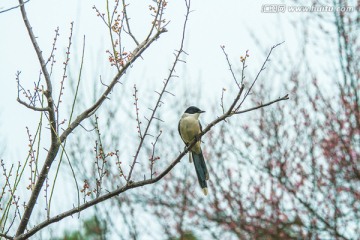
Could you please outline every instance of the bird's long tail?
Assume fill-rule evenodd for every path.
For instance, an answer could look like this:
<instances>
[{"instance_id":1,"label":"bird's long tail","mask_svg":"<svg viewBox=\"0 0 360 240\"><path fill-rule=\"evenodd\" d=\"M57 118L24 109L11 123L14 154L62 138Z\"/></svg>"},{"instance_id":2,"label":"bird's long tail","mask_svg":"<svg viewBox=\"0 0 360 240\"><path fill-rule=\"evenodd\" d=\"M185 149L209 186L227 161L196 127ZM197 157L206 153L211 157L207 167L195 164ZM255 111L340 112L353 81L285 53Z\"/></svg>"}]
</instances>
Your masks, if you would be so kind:
<instances>
[{"instance_id":1,"label":"bird's long tail","mask_svg":"<svg viewBox=\"0 0 360 240\"><path fill-rule=\"evenodd\" d=\"M202 152L198 153L192 152L192 156L199 183L203 191L204 195L207 195L208 191L207 186L207 182L205 182L209 179L209 175L205 162Z\"/></svg>"}]
</instances>

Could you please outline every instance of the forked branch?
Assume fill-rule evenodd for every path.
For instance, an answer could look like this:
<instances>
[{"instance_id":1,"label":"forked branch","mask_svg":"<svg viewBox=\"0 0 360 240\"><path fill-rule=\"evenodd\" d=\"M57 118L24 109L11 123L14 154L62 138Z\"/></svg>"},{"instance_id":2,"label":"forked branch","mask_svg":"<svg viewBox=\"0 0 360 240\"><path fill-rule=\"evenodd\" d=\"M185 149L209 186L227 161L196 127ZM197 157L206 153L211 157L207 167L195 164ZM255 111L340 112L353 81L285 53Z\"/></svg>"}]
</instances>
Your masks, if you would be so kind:
<instances>
[{"instance_id":1,"label":"forked branch","mask_svg":"<svg viewBox=\"0 0 360 240\"><path fill-rule=\"evenodd\" d=\"M23 0L19 0L20 8L23 20L36 53L46 82L46 89L44 89L43 93L47 101L47 105L44 109L40 108L36 108L29 105L32 110L43 111L47 111L48 113L49 124L51 133L51 141L45 161L29 200L25 206L25 210L17 230L16 232L16 236L22 235L27 227L33 210L52 164L58 153L61 143L65 141L68 136L74 129L80 125L83 120L94 114L114 88L116 84L126 71L138 58L162 33L166 32L166 28L159 28L148 38L147 38L135 48L128 60L122 67L115 76L104 92L93 105L84 111L64 130L60 136L57 134L58 120L55 116L55 104L52 89L52 85L49 72L46 66L46 62L42 55L42 51L40 48L27 16Z\"/></svg>"},{"instance_id":2,"label":"forked branch","mask_svg":"<svg viewBox=\"0 0 360 240\"><path fill-rule=\"evenodd\" d=\"M67 217L80 212L88 208L113 197L118 195L131 189L147 185L152 184L159 181L175 167L188 152L196 143L196 139L195 139L156 177L135 182L133 181L129 181L130 177L127 178L127 182L124 186L120 187L115 190L103 195L96 198L79 206L69 210L56 216L49 219L39 224L32 229L27 232L13 239L26 239L30 237L43 228L55 222L57 222ZM244 88L242 85L239 92L231 105L224 114L214 120L209 124L206 127L199 135L198 138L200 138L211 130L211 128L231 117L235 115L256 110L264 107L269 106L277 102L283 101L289 99L287 94L282 97L277 99L255 107L240 111L233 111L233 110L240 98Z\"/></svg>"}]
</instances>

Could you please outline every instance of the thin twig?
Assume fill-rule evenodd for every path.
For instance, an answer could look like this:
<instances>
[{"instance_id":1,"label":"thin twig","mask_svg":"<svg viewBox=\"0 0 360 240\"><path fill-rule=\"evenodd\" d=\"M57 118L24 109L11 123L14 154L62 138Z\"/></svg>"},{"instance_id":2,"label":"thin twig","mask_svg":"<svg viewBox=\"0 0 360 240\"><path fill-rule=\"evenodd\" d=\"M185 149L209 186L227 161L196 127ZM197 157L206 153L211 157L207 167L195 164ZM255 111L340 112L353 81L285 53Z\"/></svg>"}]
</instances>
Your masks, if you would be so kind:
<instances>
[{"instance_id":1,"label":"thin twig","mask_svg":"<svg viewBox=\"0 0 360 240\"><path fill-rule=\"evenodd\" d=\"M112 49L113 54L115 62L115 66L117 67L118 72L120 72L120 68L118 58L119 53L117 53L116 48L116 41L115 43L114 38L112 32L113 31L112 27L112 23L113 19L111 16L110 18L109 0L106 1L107 19L107 24L109 32ZM115 8L114 11L116 10Z\"/></svg>"},{"instance_id":2,"label":"thin twig","mask_svg":"<svg viewBox=\"0 0 360 240\"><path fill-rule=\"evenodd\" d=\"M65 60L63 63L64 67L63 68L63 74L62 79L60 83L60 87L58 99L56 105L56 111L57 127L58 135L59 133L59 129L60 121L59 112L60 103L62 102L61 98L63 94L64 86L64 82L67 77L67 69L70 58L70 48L72 44L73 29L74 23L75 22L71 22L70 31L69 41L68 43L67 50L65 54Z\"/></svg>"},{"instance_id":3,"label":"thin twig","mask_svg":"<svg viewBox=\"0 0 360 240\"><path fill-rule=\"evenodd\" d=\"M50 109L51 108L45 107L38 107L32 106L18 98L17 99L18 102L26 107L35 111L49 111Z\"/></svg>"},{"instance_id":4,"label":"thin twig","mask_svg":"<svg viewBox=\"0 0 360 240\"><path fill-rule=\"evenodd\" d=\"M58 26L55 30L55 35L54 40L52 45L52 49L49 57L47 61L46 62L46 66L50 61L51 59L50 75L51 77L53 68L55 61L56 63L55 59L55 55L54 53L57 48L56 49L56 44L58 39L59 33L59 28Z\"/></svg>"},{"instance_id":5,"label":"thin twig","mask_svg":"<svg viewBox=\"0 0 360 240\"><path fill-rule=\"evenodd\" d=\"M284 43L284 41L282 42L277 44L271 47L271 48L261 68L258 72L255 78L247 92L246 92L244 97L242 101L240 103L238 109L239 109L242 104L245 100L251 91L254 85L258 79L260 75L260 74L264 69L265 71L265 66L266 64L269 60L269 58L273 50L280 45Z\"/></svg>"},{"instance_id":6,"label":"thin twig","mask_svg":"<svg viewBox=\"0 0 360 240\"><path fill-rule=\"evenodd\" d=\"M136 84L134 84L134 94L133 94L135 102L134 101L136 115L137 129L138 134L140 139L144 138L143 137L141 129L141 126L142 122L140 121L139 114L138 98L137 94L138 90L137 89Z\"/></svg>"},{"instance_id":7,"label":"thin twig","mask_svg":"<svg viewBox=\"0 0 360 240\"><path fill-rule=\"evenodd\" d=\"M125 0L122 0L123 6L123 12L125 19L126 25L128 30L125 32L130 35L130 36L134 41L137 44L135 45L139 45L139 43L136 38L132 33L130 27L129 20L126 8L127 8L128 5L125 2Z\"/></svg>"},{"instance_id":8,"label":"thin twig","mask_svg":"<svg viewBox=\"0 0 360 240\"><path fill-rule=\"evenodd\" d=\"M160 131L154 142L155 143L151 143L153 147L152 148L152 153L150 159L150 178L152 179L154 174L156 173L154 172L153 171L154 164L156 160L160 159L160 157L155 157L155 151L156 145L160 136L161 136L162 132L161 129Z\"/></svg>"},{"instance_id":9,"label":"thin twig","mask_svg":"<svg viewBox=\"0 0 360 240\"><path fill-rule=\"evenodd\" d=\"M232 66L228 57L228 55L225 50L225 46L221 45L223 46L220 46L226 58L227 63L229 67L229 69L235 82L239 89L241 88L239 83L234 72L232 68Z\"/></svg>"},{"instance_id":10,"label":"thin twig","mask_svg":"<svg viewBox=\"0 0 360 240\"><path fill-rule=\"evenodd\" d=\"M224 96L224 92L227 90L224 88L222 88L222 91L220 104L222 111L223 115L225 113L224 106L224 100L223 102Z\"/></svg>"},{"instance_id":11,"label":"thin twig","mask_svg":"<svg viewBox=\"0 0 360 240\"><path fill-rule=\"evenodd\" d=\"M104 148L102 142L101 137L101 133L99 127L98 121L98 117L99 116L95 115L95 121L94 125L95 127L96 133L98 140L94 143L96 144L95 146L96 160L95 162L96 166L96 170L99 178L97 179L96 184L96 197L99 197L101 193L102 187L102 180L106 173L106 170L104 170L105 165L106 161L106 157ZM102 160L101 165L99 165L99 160Z\"/></svg>"},{"instance_id":12,"label":"thin twig","mask_svg":"<svg viewBox=\"0 0 360 240\"><path fill-rule=\"evenodd\" d=\"M147 42L148 38L149 40L152 34L154 29L155 29L156 23L157 20L160 13L160 8L162 4L163 1L161 0L158 3L158 5L155 16L154 15L154 20L153 20L151 29L146 39Z\"/></svg>"},{"instance_id":13,"label":"thin twig","mask_svg":"<svg viewBox=\"0 0 360 240\"><path fill-rule=\"evenodd\" d=\"M286 95L282 97L275 100L269 102L265 104L262 104L258 106L247 109L241 111L237 111L233 113L235 114L240 114L251 111L268 106L274 103L285 100L288 100L289 98L288 94L286 94Z\"/></svg>"},{"instance_id":14,"label":"thin twig","mask_svg":"<svg viewBox=\"0 0 360 240\"><path fill-rule=\"evenodd\" d=\"M17 8L22 6L31 0L28 0L19 5L9 8L5 10L0 11L0 14L6 12Z\"/></svg>"}]
</instances>

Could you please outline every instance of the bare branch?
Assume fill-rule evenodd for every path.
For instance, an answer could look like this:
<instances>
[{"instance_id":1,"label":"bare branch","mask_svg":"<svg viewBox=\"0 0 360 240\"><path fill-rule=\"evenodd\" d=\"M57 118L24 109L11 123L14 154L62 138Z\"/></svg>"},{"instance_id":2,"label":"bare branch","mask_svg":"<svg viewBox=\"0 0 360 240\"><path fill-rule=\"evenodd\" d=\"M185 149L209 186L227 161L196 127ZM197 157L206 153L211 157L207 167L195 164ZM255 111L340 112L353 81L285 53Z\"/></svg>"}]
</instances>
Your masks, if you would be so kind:
<instances>
[{"instance_id":1,"label":"bare branch","mask_svg":"<svg viewBox=\"0 0 360 240\"><path fill-rule=\"evenodd\" d=\"M122 0L123 6L123 12L125 19L126 25L128 30L126 31L134 41L137 44L135 45L139 45L139 43L136 38L132 33L130 27L128 15L126 9L128 5L128 4L125 3L125 0Z\"/></svg>"},{"instance_id":2,"label":"bare branch","mask_svg":"<svg viewBox=\"0 0 360 240\"><path fill-rule=\"evenodd\" d=\"M223 115L225 113L224 106L224 100L223 102L224 96L224 92L227 90L224 88L222 88L222 91L220 104L222 111Z\"/></svg>"},{"instance_id":3,"label":"bare branch","mask_svg":"<svg viewBox=\"0 0 360 240\"><path fill-rule=\"evenodd\" d=\"M48 111L49 129L51 133L51 144L46 157L43 167L33 188L31 195L27 204L24 203L25 210L15 235L14 239L27 239L43 228L50 224L72 215L130 189L154 183L161 179L175 167L180 161L196 143L196 138L182 151L172 163L157 176L152 179L153 171L153 165L151 165L151 179L134 182L131 178L135 164L139 162L138 158L141 148L143 148L144 139L148 136L153 136L148 132L153 120L163 121L156 114L158 109L163 102L164 93L172 94L166 90L170 79L178 76L175 75L175 68L179 62L186 62L180 59L182 53L186 54L184 50L185 32L190 12L190 0L185 0L187 10L182 31L181 43L167 77L164 81L162 90L157 94L159 95L150 117L144 132L140 132L140 141L134 157L130 165L130 170L128 176L124 176L120 165L119 164L120 173L126 181L126 184L116 189L101 196L101 191L102 185L98 187L96 199L92 200L67 211L51 218L49 213L47 220L37 225L25 233L33 210L39 196L41 190L47 180L47 176L51 166L61 147L67 158L68 158L64 148L68 136L76 127L81 126L82 121L94 114L113 90L115 86L126 71L161 34L167 31L162 24L165 20L162 19L164 7L166 6L166 1L158 1L158 6L150 32L142 43L138 43L130 30L128 17L126 14L126 7L125 0L123 1L125 18L126 23L128 27L128 33L138 45L133 51L128 53L123 50L124 58L124 62L116 65L118 70L116 74L93 105L86 109L73 120L72 116L80 80L80 76L79 79L70 119L68 126L59 137L59 123L58 110L61 99L63 82L66 77L66 68L69 57L69 51L71 44L71 36L70 36L63 77L61 84L60 94L56 106L53 99L52 85L49 72L46 65L50 60L51 56L47 62L43 58L41 49L38 44L27 16L23 0L19 0L22 16L30 38L37 55L46 84L46 89L42 91L43 95L47 100L47 107L36 107L21 100L18 98L18 102L35 111ZM200 137L209 132L212 127L225 120L233 115L255 110L272 104L276 102L289 99L287 95L271 102L262 105L238 112L236 107L244 89L244 84L239 84L230 65L230 70L239 88L239 92L228 110L224 111L223 105L223 115L210 123L198 137ZM245 99L251 90L269 57L272 51L278 44L272 48L262 67L240 105ZM100 181L105 172L103 169L105 161L102 166L98 166ZM161 131L153 145L152 161L156 160L154 154L155 150L155 146L161 134ZM108 23L109 30L112 38L111 27L112 18ZM104 154L102 145L100 141L99 152ZM114 56L116 56L114 41L112 40ZM137 111L137 118L139 130L140 130L140 123ZM137 103L136 89L135 87L135 100ZM51 196L48 204L50 209ZM230 63L226 54L224 51L229 65ZM110 17L109 8L108 9L108 17ZM97 130L100 140L100 132ZM82 60L84 56L84 49L83 50ZM81 63L80 75L81 73L82 63ZM52 54L55 46L54 44ZM64 146L61 145L65 142Z\"/></svg>"},{"instance_id":4,"label":"bare branch","mask_svg":"<svg viewBox=\"0 0 360 240\"><path fill-rule=\"evenodd\" d=\"M185 36L186 28L190 12L190 1L185 1L187 9L186 11L185 18L182 30L182 36L180 46L175 57L175 59L167 77L164 81L164 85L161 92L157 94L159 94L159 96L151 115L150 119L148 119L148 122L142 138L141 139L135 154L134 159L129 172L128 176L127 181L130 182L133 170L139 154L140 150L142 147L145 137L150 134L148 134L148 131L150 127L151 123L153 119L159 119L155 117L155 114L158 108L169 82L172 77L178 62L179 62L180 56L183 51ZM159 1L159 4L162 4L162 1Z\"/></svg>"},{"instance_id":5,"label":"bare branch","mask_svg":"<svg viewBox=\"0 0 360 240\"><path fill-rule=\"evenodd\" d=\"M282 42L277 44L271 47L271 48L261 68L258 72L255 78L247 92L246 92L244 97L240 104L239 103L239 107L240 107L247 97L252 89L257 80L260 75L260 74L264 69L265 71L265 66L266 64L269 60L269 58L273 50L280 45L284 43L284 41Z\"/></svg>"},{"instance_id":6,"label":"bare branch","mask_svg":"<svg viewBox=\"0 0 360 240\"><path fill-rule=\"evenodd\" d=\"M59 111L60 103L62 102L61 98L63 94L64 86L64 82L67 77L67 69L70 58L70 48L72 44L73 29L74 23L75 22L71 22L70 31L69 41L68 43L67 50L65 54L65 60L63 63L64 67L63 68L63 74L62 79L60 83L60 87L59 94L55 109L56 109L57 130L59 134L59 124L60 126L59 120L60 122Z\"/></svg>"},{"instance_id":7,"label":"bare branch","mask_svg":"<svg viewBox=\"0 0 360 240\"><path fill-rule=\"evenodd\" d=\"M232 104L228 110L226 114L230 115L231 113L232 115L233 110L235 107L237 103L240 99L240 98L245 87L245 86L246 85L242 84L236 97Z\"/></svg>"},{"instance_id":8,"label":"bare branch","mask_svg":"<svg viewBox=\"0 0 360 240\"><path fill-rule=\"evenodd\" d=\"M28 19L23 0L19 0L20 7L23 19L32 43L37 55L46 81L47 87L47 91L49 91L49 95L51 95L52 90L52 86L49 73L48 72L46 67L46 63L42 55L42 52L38 44L34 33L33 32L32 28Z\"/></svg>"},{"instance_id":9,"label":"bare branch","mask_svg":"<svg viewBox=\"0 0 360 240\"><path fill-rule=\"evenodd\" d=\"M19 98L17 98L17 100L18 102L26 107L35 111L48 111L51 109L47 107L42 107L42 108L29 105L29 104L23 101Z\"/></svg>"},{"instance_id":10,"label":"bare branch","mask_svg":"<svg viewBox=\"0 0 360 240\"><path fill-rule=\"evenodd\" d=\"M164 92L169 94L173 96L174 96L176 95L166 90Z\"/></svg>"},{"instance_id":11,"label":"bare branch","mask_svg":"<svg viewBox=\"0 0 360 240\"><path fill-rule=\"evenodd\" d=\"M139 113L138 98L137 93L138 91L136 87L136 84L134 84L134 94L133 94L135 102L134 101L136 115L137 129L138 134L140 139L144 138L143 137L141 129L141 123L142 123L139 118Z\"/></svg>"},{"instance_id":12,"label":"bare branch","mask_svg":"<svg viewBox=\"0 0 360 240\"><path fill-rule=\"evenodd\" d=\"M163 2L163 0L160 0L158 3L156 13L154 17L153 23L150 31L146 39L147 41L150 38L155 28L156 24L158 18L160 13L160 9Z\"/></svg>"},{"instance_id":13,"label":"bare branch","mask_svg":"<svg viewBox=\"0 0 360 240\"><path fill-rule=\"evenodd\" d=\"M44 228L52 223L57 222L65 218L97 204L131 189L155 183L161 179L175 167L194 145L195 145L197 141L195 138L171 163L168 167L161 172L157 177L151 179L135 182L129 181L129 176L127 179L127 184L113 191L103 195L97 198L77 207L58 215L43 222L39 224L30 230L26 233L19 236L13 239L26 239L30 237L43 228ZM229 110L227 112L213 121L200 133L198 137L201 137L211 130L211 128L223 121L227 118L233 116L233 114L228 114ZM255 108L246 111L252 111L264 107L268 106L276 102L288 99L287 95L282 98L273 101L266 104L261 105Z\"/></svg>"},{"instance_id":14,"label":"bare branch","mask_svg":"<svg viewBox=\"0 0 360 240\"><path fill-rule=\"evenodd\" d=\"M51 52L49 57L46 63L46 66L51 60L50 75L51 77L52 73L53 67L56 61L55 60L55 51L57 48L56 49L56 44L58 39L59 33L59 28L58 26L55 30L55 35Z\"/></svg>"},{"instance_id":15,"label":"bare branch","mask_svg":"<svg viewBox=\"0 0 360 240\"><path fill-rule=\"evenodd\" d=\"M133 56L116 75L111 82L108 87L97 101L90 107L78 116L61 135L60 137L60 141L63 142L70 133L85 119L93 115L107 97L114 87L118 81L123 75L131 64L153 43L162 33L167 32L165 31L167 30L163 29L162 30L157 32L154 36L147 41L142 42L139 46L137 46L133 52Z\"/></svg>"},{"instance_id":16,"label":"bare branch","mask_svg":"<svg viewBox=\"0 0 360 240\"><path fill-rule=\"evenodd\" d=\"M0 11L0 14L6 12L17 8L22 6L31 0L28 0L23 3L19 5L9 8L5 10Z\"/></svg>"},{"instance_id":17,"label":"bare branch","mask_svg":"<svg viewBox=\"0 0 360 240\"><path fill-rule=\"evenodd\" d=\"M152 146L152 151L150 159L150 178L152 179L154 174L156 173L153 170L154 164L156 160L160 159L160 157L155 157L155 151L156 145L160 136L161 136L162 132L161 129L154 142L155 143L151 143L153 147ZM145 181L145 178L144 179Z\"/></svg>"},{"instance_id":18,"label":"bare branch","mask_svg":"<svg viewBox=\"0 0 360 240\"><path fill-rule=\"evenodd\" d=\"M56 130L57 126L56 122L53 98L52 93L52 85L49 72L46 67L46 63L42 55L42 52L38 44L34 33L28 19L23 0L19 0L20 8L23 20L36 53L45 79L47 89L43 92L47 100L49 110L48 110L50 130L51 134L51 144L44 164L38 179L33 190L30 198L26 206L25 211L22 217L16 233L17 236L23 233L25 230L29 221L32 211L35 205L39 195L42 187L47 177L47 174L53 161L55 158L59 149L59 143L57 140L57 135Z\"/></svg>"},{"instance_id":19,"label":"bare branch","mask_svg":"<svg viewBox=\"0 0 360 240\"><path fill-rule=\"evenodd\" d=\"M245 110L239 111L234 112L234 114L240 114L251 111L265 107L277 102L287 100L289 99L289 97L287 93L286 95L282 97L277 99L264 104L262 104L258 106L250 108Z\"/></svg>"},{"instance_id":20,"label":"bare branch","mask_svg":"<svg viewBox=\"0 0 360 240\"><path fill-rule=\"evenodd\" d=\"M232 66L228 57L228 55L225 50L225 46L220 46L226 58L227 63L229 67L229 69L235 82L239 89L241 88L239 83L234 72L232 68Z\"/></svg>"},{"instance_id":21,"label":"bare branch","mask_svg":"<svg viewBox=\"0 0 360 240\"><path fill-rule=\"evenodd\" d=\"M0 233L0 237L2 237L6 239L10 239L11 240L15 238L9 236L5 234Z\"/></svg>"},{"instance_id":22,"label":"bare branch","mask_svg":"<svg viewBox=\"0 0 360 240\"><path fill-rule=\"evenodd\" d=\"M128 61L124 65L113 79L109 86L95 104L86 110L75 119L61 135L60 137L57 136L56 131L57 127L56 122L54 106L52 95L52 87L49 74L46 68L46 64L42 56L42 53L36 41L35 35L33 34L31 26L28 20L24 6L22 6L21 10L24 22L27 28L29 35L39 59L47 86L47 90L43 92L48 101L50 129L51 133L51 145L48 151L48 154L40 174L28 203L26 206L25 211L18 228L16 235L19 236L24 232L28 223L33 209L35 205L41 189L46 179L47 175L52 163L57 155L60 145L75 128L85 119L94 114L113 89L116 84L121 77L126 71L129 66L130 66L161 34L167 31L163 28L158 30L151 38L146 40L136 47ZM20 4L24 1L19 0Z\"/></svg>"}]
</instances>

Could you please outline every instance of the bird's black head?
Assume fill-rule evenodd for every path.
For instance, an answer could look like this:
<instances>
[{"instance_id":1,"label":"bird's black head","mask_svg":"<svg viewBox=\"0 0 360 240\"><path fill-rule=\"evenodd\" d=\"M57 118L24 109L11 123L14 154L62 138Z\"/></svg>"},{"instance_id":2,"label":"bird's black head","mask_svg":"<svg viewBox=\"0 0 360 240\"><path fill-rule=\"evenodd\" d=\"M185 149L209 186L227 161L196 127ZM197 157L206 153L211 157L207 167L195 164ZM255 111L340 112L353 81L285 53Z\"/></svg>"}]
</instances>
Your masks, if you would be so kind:
<instances>
[{"instance_id":1,"label":"bird's black head","mask_svg":"<svg viewBox=\"0 0 360 240\"><path fill-rule=\"evenodd\" d=\"M194 106L190 106L190 107L186 109L185 113L191 114L198 113L202 113L206 111L203 111L198 108Z\"/></svg>"}]
</instances>

